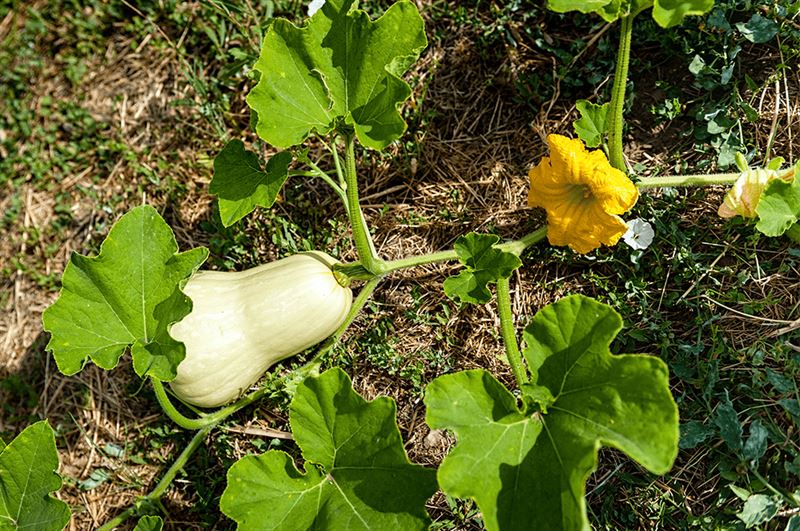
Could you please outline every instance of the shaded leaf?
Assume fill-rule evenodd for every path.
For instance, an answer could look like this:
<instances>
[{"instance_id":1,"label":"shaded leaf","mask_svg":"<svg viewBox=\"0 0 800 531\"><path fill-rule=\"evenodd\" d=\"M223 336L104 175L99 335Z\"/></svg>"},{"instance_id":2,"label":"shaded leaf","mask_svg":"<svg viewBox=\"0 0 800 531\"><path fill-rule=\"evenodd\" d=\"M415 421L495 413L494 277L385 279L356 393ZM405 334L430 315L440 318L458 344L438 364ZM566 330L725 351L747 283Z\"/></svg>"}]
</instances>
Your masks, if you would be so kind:
<instances>
[{"instance_id":1,"label":"shaded leaf","mask_svg":"<svg viewBox=\"0 0 800 531\"><path fill-rule=\"evenodd\" d=\"M679 447L682 449L689 449L694 448L701 444L710 438L716 433L712 426L706 425L699 421L693 420L680 425L680 438Z\"/></svg>"},{"instance_id":2,"label":"shaded leaf","mask_svg":"<svg viewBox=\"0 0 800 531\"><path fill-rule=\"evenodd\" d=\"M735 451L738 455L742 449L742 439L743 431L736 412L729 398L727 396L724 402L718 406L715 414L714 421L718 428L721 436L731 450Z\"/></svg>"},{"instance_id":3,"label":"shaded leaf","mask_svg":"<svg viewBox=\"0 0 800 531\"><path fill-rule=\"evenodd\" d=\"M70 510L67 504L54 498L49 494L60 489L62 481L57 472L59 461L54 434L47 421L40 421L26 428L0 452L0 529L6 530L29 529L46 531L63 529L70 519Z\"/></svg>"},{"instance_id":4,"label":"shaded leaf","mask_svg":"<svg viewBox=\"0 0 800 531\"><path fill-rule=\"evenodd\" d=\"M261 529L301 530L310 529L338 529L425 530L429 523L424 503L436 490L434 471L409 463L395 419L395 402L388 398L380 397L368 402L354 391L349 377L339 369L330 369L320 376L308 378L299 385L290 407L290 421L295 439L305 458L304 471L298 470L290 456L281 451L269 451L259 456L248 456L239 460L228 472L228 484L220 502L222 511L237 522L240 530Z\"/></svg>"},{"instance_id":5,"label":"shaded leaf","mask_svg":"<svg viewBox=\"0 0 800 531\"><path fill-rule=\"evenodd\" d=\"M744 37L751 42L760 44L767 42L774 38L778 32L778 25L773 21L764 17L756 12L746 23L740 22L736 24L737 29L741 32Z\"/></svg>"},{"instance_id":6,"label":"shaded leaf","mask_svg":"<svg viewBox=\"0 0 800 531\"><path fill-rule=\"evenodd\" d=\"M677 409L669 391L667 368L660 359L641 355L611 355L609 345L621 327L621 317L609 307L583 296L569 296L539 311L525 331L525 357L533 374L532 385L545 387L554 399L544 415L535 402L525 410L521 409L514 395L485 370L473 370L438 377L426 388L427 421L432 428L453 430L459 440L438 471L439 484L446 494L476 500L488 530L530 530L589 529L584 497L586 479L596 467L598 447L605 445L622 450L655 474L668 471L677 455L678 433Z\"/></svg>"},{"instance_id":7,"label":"shaded leaf","mask_svg":"<svg viewBox=\"0 0 800 531\"><path fill-rule=\"evenodd\" d=\"M746 461L756 461L765 455L767 448L768 431L763 425L760 419L756 419L751 424L749 428L749 436L743 447L743 456Z\"/></svg>"},{"instance_id":8,"label":"shaded leaf","mask_svg":"<svg viewBox=\"0 0 800 531\"><path fill-rule=\"evenodd\" d=\"M300 143L313 133L326 134L342 122L354 127L357 137L363 145L380 150L405 132L406 125L397 107L410 96L410 88L400 77L417 58L427 44L423 22L414 4L406 0L397 1L377 20L371 21L365 12L355 9L355 0L328 0L303 28L283 19L275 19L265 37L260 56L254 67L260 74L259 82L248 95L247 102L258 115L256 130L259 136L274 146L286 148Z\"/></svg>"},{"instance_id":9,"label":"shaded leaf","mask_svg":"<svg viewBox=\"0 0 800 531\"><path fill-rule=\"evenodd\" d=\"M491 298L491 293L487 286L502 278L508 278L515 269L521 266L522 262L517 255L492 247L499 242L499 237L495 235L478 234L473 232L458 238L455 244L455 249L461 262L466 268L457 275L446 279L444 283L444 291L450 298L458 298L463 301L478 304L486 304Z\"/></svg>"},{"instance_id":10,"label":"shaded leaf","mask_svg":"<svg viewBox=\"0 0 800 531\"><path fill-rule=\"evenodd\" d=\"M772 497L761 494L754 494L747 499L741 512L735 515L749 528L768 522L776 515L781 506Z\"/></svg>"},{"instance_id":11,"label":"shaded leaf","mask_svg":"<svg viewBox=\"0 0 800 531\"><path fill-rule=\"evenodd\" d=\"M186 356L183 344L172 339L167 332L168 326L189 314L191 303L178 287L206 260L208 251L201 247L180 254L172 231L154 208L144 205L132 209L117 221L104 241L97 257L89 257L73 253L62 277L62 289L58 299L43 314L44 327L51 335L47 348L52 351L60 371L68 375L77 373L89 359L105 370L114 368L125 350L130 347L135 371L140 376L150 375L165 381L174 379L178 363Z\"/></svg>"},{"instance_id":12,"label":"shaded leaf","mask_svg":"<svg viewBox=\"0 0 800 531\"><path fill-rule=\"evenodd\" d=\"M596 148L600 145L607 130L607 126L609 103L598 105L585 100L577 100L576 107L581 117L577 120L573 122L573 128L580 139L589 147Z\"/></svg>"},{"instance_id":13,"label":"shaded leaf","mask_svg":"<svg viewBox=\"0 0 800 531\"><path fill-rule=\"evenodd\" d=\"M271 157L263 170L256 154L244 148L244 144L239 140L231 140L214 160L214 175L210 184L209 192L218 196L220 216L224 226L230 226L249 214L258 206L269 208L273 205L288 176L288 166L293 158L290 152L280 152Z\"/></svg>"}]
</instances>

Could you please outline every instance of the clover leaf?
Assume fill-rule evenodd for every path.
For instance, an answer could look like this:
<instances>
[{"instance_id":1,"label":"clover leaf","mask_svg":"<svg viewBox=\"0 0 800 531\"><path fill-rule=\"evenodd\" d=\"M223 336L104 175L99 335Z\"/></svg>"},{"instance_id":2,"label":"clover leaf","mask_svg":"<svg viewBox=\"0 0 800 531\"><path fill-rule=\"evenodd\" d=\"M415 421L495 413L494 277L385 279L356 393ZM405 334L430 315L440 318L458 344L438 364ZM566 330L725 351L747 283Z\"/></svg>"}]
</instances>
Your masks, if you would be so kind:
<instances>
[{"instance_id":1,"label":"clover leaf","mask_svg":"<svg viewBox=\"0 0 800 531\"><path fill-rule=\"evenodd\" d=\"M245 149L241 140L231 140L214 160L214 174L209 189L210 193L217 195L221 219L224 226L229 227L253 211L257 205L268 209L273 205L288 176L288 167L292 159L291 152L281 152L272 156L263 169L257 155L251 151Z\"/></svg>"},{"instance_id":2,"label":"clover leaf","mask_svg":"<svg viewBox=\"0 0 800 531\"><path fill-rule=\"evenodd\" d=\"M59 460L53 431L47 421L40 421L28 427L6 446L0 449L0 530L34 529L46 531L63 529L70 520L70 510L68 504L54 498L49 494L60 489L62 481L56 471L59 465Z\"/></svg>"},{"instance_id":3,"label":"clover leaf","mask_svg":"<svg viewBox=\"0 0 800 531\"><path fill-rule=\"evenodd\" d=\"M319 376L307 378L298 387L290 407L290 421L295 439L303 454L305 472L298 470L290 456L280 451L269 451L259 456L246 456L233 465L228 472L228 483L219 505L223 512L238 523L240 531L259 529L302 530L310 529L387 530L425 530L430 522L425 511L425 502L436 490L434 471L409 463L395 419L395 402L384 396L368 402L354 391L349 377L340 369L331 369Z\"/></svg>"},{"instance_id":4,"label":"clover leaf","mask_svg":"<svg viewBox=\"0 0 800 531\"><path fill-rule=\"evenodd\" d=\"M499 237L495 235L479 234L473 232L458 238L455 244L455 249L460 261L466 268L457 275L447 278L444 283L445 293L452 298L458 298L463 301L478 304L486 304L491 298L491 293L486 285L493 283L502 278L508 278L514 270L521 266L522 262L517 255L495 248L494 245L499 242Z\"/></svg>"},{"instance_id":5,"label":"clover leaf","mask_svg":"<svg viewBox=\"0 0 800 531\"><path fill-rule=\"evenodd\" d=\"M344 124L353 127L362 145L381 150L401 135L407 127L397 107L410 96L410 88L400 77L416 59L427 44L423 22L414 4L406 0L395 3L377 20L371 21L366 13L356 9L356 0L328 0L311 18L305 27L298 27L283 19L276 19L266 34L260 56L254 67L260 74L259 82L248 95L247 102L258 115L256 130L259 136L276 147L285 148L299 144L312 133L325 134Z\"/></svg>"},{"instance_id":6,"label":"clover leaf","mask_svg":"<svg viewBox=\"0 0 800 531\"><path fill-rule=\"evenodd\" d=\"M102 244L98 257L89 257L73 253L62 277L62 289L59 297L43 314L44 329L52 335L46 348L53 352L59 370L66 375L76 374L89 359L105 370L114 368L126 349L130 348L135 372L140 376L150 375L164 381L174 379L178 365L185 356L185 345L172 339L166 331L169 325L182 319L191 309L191 302L180 290L180 286L206 259L208 252L204 247L176 254L178 248L173 232L154 208L144 205L132 209L117 221Z\"/></svg>"},{"instance_id":7,"label":"clover leaf","mask_svg":"<svg viewBox=\"0 0 800 531\"><path fill-rule=\"evenodd\" d=\"M523 408L511 392L485 370L473 370L442 376L433 381L426 390L427 421L431 427L455 431L457 444L441 465L438 474L440 486L449 495L476 500L488 530L531 530L590 529L586 512L585 482L596 467L599 446L610 446L623 451L653 473L664 473L671 468L678 449L678 413L670 393L666 365L655 357L640 355L612 355L608 347L622 326L621 318L613 309L584 296L569 296L541 310L525 330L525 358L532 373L532 383L523 390ZM539 406L548 395L546 412ZM536 393L537 386L547 389Z\"/></svg>"}]
</instances>

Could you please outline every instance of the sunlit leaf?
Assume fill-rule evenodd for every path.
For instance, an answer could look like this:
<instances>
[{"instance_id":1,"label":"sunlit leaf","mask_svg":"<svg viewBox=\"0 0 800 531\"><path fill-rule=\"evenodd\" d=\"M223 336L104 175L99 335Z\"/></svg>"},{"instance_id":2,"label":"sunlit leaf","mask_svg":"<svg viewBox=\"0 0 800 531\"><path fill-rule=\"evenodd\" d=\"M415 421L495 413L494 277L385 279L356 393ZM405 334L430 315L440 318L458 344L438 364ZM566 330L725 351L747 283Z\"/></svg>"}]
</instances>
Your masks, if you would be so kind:
<instances>
[{"instance_id":1,"label":"sunlit leaf","mask_svg":"<svg viewBox=\"0 0 800 531\"><path fill-rule=\"evenodd\" d=\"M599 147L607 130L607 126L609 103L600 105L592 103L586 100L577 100L576 107L581 117L572 123L577 135L588 147Z\"/></svg>"},{"instance_id":2,"label":"sunlit leaf","mask_svg":"<svg viewBox=\"0 0 800 531\"><path fill-rule=\"evenodd\" d=\"M163 381L174 379L178 363L185 357L184 345L170 338L166 328L189 313L192 303L178 288L206 259L208 252L204 247L180 253L173 232L154 208L144 205L133 209L121 217L112 228L102 245L98 257L89 257L73 253L62 277L62 290L56 302L45 310L43 317L44 327L51 335L47 348L52 351L60 372L70 375L80 371L89 359L104 369L114 368L125 351L130 347L135 371L140 376L151 375Z\"/></svg>"},{"instance_id":3,"label":"sunlit leaf","mask_svg":"<svg viewBox=\"0 0 800 531\"><path fill-rule=\"evenodd\" d=\"M353 127L360 143L375 149L381 149L400 136L407 127L397 107L410 96L410 88L400 77L417 58L427 44L423 22L414 4L406 0L395 3L377 20L371 21L365 12L355 9L357 3L353 0L328 0L314 15L304 27L298 27L283 19L275 19L265 37L260 56L254 67L260 74L260 80L247 97L248 104L258 115L257 134L275 147L284 148L299 144L314 132L325 134L344 123Z\"/></svg>"},{"instance_id":4,"label":"sunlit leaf","mask_svg":"<svg viewBox=\"0 0 800 531\"><path fill-rule=\"evenodd\" d=\"M458 298L463 301L478 304L486 304L491 298L491 293L487 286L502 278L508 278L514 270L523 264L517 255L492 247L499 242L499 236L484 234L470 233L458 238L455 244L455 249L461 263L466 267L457 275L446 279L444 283L444 291L450 298Z\"/></svg>"},{"instance_id":5,"label":"sunlit leaf","mask_svg":"<svg viewBox=\"0 0 800 531\"><path fill-rule=\"evenodd\" d=\"M291 152L280 152L271 157L263 170L256 154L244 148L244 144L239 140L231 140L214 160L214 175L209 188L209 192L218 196L220 216L224 226L230 226L249 214L258 206L268 208L272 206L288 176L288 167L292 159Z\"/></svg>"},{"instance_id":6,"label":"sunlit leaf","mask_svg":"<svg viewBox=\"0 0 800 531\"><path fill-rule=\"evenodd\" d=\"M560 0L548 0L548 8L557 12L579 11L585 13L596 13L609 22L630 14L635 15L644 10L653 7L652 16L660 26L666 28L684 23L685 17L692 15L701 15L709 11L713 6L713 0Z\"/></svg>"},{"instance_id":7,"label":"sunlit leaf","mask_svg":"<svg viewBox=\"0 0 800 531\"><path fill-rule=\"evenodd\" d=\"M570 296L541 310L525 330L525 357L533 374L532 385L524 388L522 406L514 395L485 370L473 370L442 376L433 381L426 390L427 421L432 428L453 430L459 441L440 467L438 475L440 486L448 495L476 500L488 530L557 530L590 529L585 504L585 482L596 467L599 446L610 446L623 451L653 473L668 472L678 452L678 411L670 394L666 364L657 358L641 355L611 355L609 345L621 328L621 317L609 307L583 296ZM537 386L546 388L553 398L545 414L538 401L527 398L546 394L532 392Z\"/></svg>"},{"instance_id":8,"label":"sunlit leaf","mask_svg":"<svg viewBox=\"0 0 800 531\"><path fill-rule=\"evenodd\" d=\"M756 209L759 219L755 227L766 236L778 236L786 232L789 228L800 220L800 162L794 167L795 171L793 180L789 182L779 179L772 180L762 194Z\"/></svg>"},{"instance_id":9,"label":"sunlit leaf","mask_svg":"<svg viewBox=\"0 0 800 531\"><path fill-rule=\"evenodd\" d=\"M163 527L163 522L161 518L157 516L143 516L138 521L134 531L161 531Z\"/></svg>"},{"instance_id":10,"label":"sunlit leaf","mask_svg":"<svg viewBox=\"0 0 800 531\"><path fill-rule=\"evenodd\" d=\"M290 421L295 439L303 454L305 471L298 470L290 456L280 451L269 451L259 456L245 456L228 471L228 484L220 502L221 510L239 524L239 531L260 529L291 530L322 529L339 530L423 530L428 528L429 520L425 511L425 501L436 491L435 472L409 462L395 419L396 409L394 401L383 396L368 402L354 391L349 377L339 369L331 369L320 376L307 378L298 387L290 408Z\"/></svg>"},{"instance_id":11,"label":"sunlit leaf","mask_svg":"<svg viewBox=\"0 0 800 531\"><path fill-rule=\"evenodd\" d=\"M53 531L63 529L70 520L70 510L67 504L54 498L49 494L60 489L62 481L57 472L59 461L54 434L47 421L40 421L28 427L0 451L0 530L20 530Z\"/></svg>"}]
</instances>

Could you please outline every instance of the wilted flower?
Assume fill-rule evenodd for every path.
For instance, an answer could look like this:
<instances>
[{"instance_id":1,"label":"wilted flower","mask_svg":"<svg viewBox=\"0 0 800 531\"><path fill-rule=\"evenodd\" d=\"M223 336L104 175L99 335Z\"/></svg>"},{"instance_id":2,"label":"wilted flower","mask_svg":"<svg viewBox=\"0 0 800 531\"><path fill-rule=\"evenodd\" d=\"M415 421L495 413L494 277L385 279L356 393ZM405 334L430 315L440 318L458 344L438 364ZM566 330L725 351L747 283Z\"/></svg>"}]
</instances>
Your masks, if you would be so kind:
<instances>
[{"instance_id":1,"label":"wilted flower","mask_svg":"<svg viewBox=\"0 0 800 531\"><path fill-rule=\"evenodd\" d=\"M574 250L583 254L598 248L601 244L614 245L629 228L619 216L632 208L638 199L638 190L624 173L612 167L601 150L588 151L580 140L553 134L547 137L551 157L544 157L529 173L531 184L528 200L529 205L543 207L547 212L549 242L554 245L568 245Z\"/></svg>"},{"instance_id":2,"label":"wilted flower","mask_svg":"<svg viewBox=\"0 0 800 531\"><path fill-rule=\"evenodd\" d=\"M631 220L627 223L628 229L622 237L624 242L635 250L643 250L650 246L654 238L654 231L650 223L639 218Z\"/></svg>"},{"instance_id":3,"label":"wilted flower","mask_svg":"<svg viewBox=\"0 0 800 531\"><path fill-rule=\"evenodd\" d=\"M797 166L793 166L787 170L780 171L776 170L759 168L746 170L742 173L728 192L718 210L718 215L724 218L731 218L737 215L747 218L757 218L756 210L762 194L769 182L775 179L781 179L788 183L792 182L795 176Z\"/></svg>"}]
</instances>

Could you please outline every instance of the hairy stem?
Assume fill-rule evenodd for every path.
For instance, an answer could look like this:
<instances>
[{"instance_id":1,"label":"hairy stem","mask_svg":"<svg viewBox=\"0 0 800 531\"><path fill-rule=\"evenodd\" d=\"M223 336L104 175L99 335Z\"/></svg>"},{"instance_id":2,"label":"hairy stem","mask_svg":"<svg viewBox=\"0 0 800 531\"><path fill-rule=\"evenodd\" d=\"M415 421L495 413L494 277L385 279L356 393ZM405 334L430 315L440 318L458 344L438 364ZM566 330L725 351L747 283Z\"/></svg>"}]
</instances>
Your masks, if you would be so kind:
<instances>
[{"instance_id":1,"label":"hairy stem","mask_svg":"<svg viewBox=\"0 0 800 531\"><path fill-rule=\"evenodd\" d=\"M150 493L137 499L130 507L116 517L99 527L97 531L111 531L130 518L144 513L143 509L146 510L159 503L160 499L169 487L179 472L184 468L192 454L196 451L216 424L211 424L199 430L192 438L189 443L179 455L158 483Z\"/></svg>"},{"instance_id":2,"label":"hairy stem","mask_svg":"<svg viewBox=\"0 0 800 531\"><path fill-rule=\"evenodd\" d=\"M641 189L663 187L674 187L689 186L693 187L717 185L732 184L737 180L741 173L723 173L718 174L683 175L658 177L646 177L640 179L636 186Z\"/></svg>"},{"instance_id":3,"label":"hairy stem","mask_svg":"<svg viewBox=\"0 0 800 531\"><path fill-rule=\"evenodd\" d=\"M610 105L609 128L609 153L612 166L627 173L623 152L623 113L630 55L632 30L634 14L621 18L620 40L618 50L612 94Z\"/></svg>"},{"instance_id":4,"label":"hairy stem","mask_svg":"<svg viewBox=\"0 0 800 531\"><path fill-rule=\"evenodd\" d=\"M355 144L353 134L345 136L345 166L344 177L346 185L346 192L348 207L348 216L353 234L353 238L361 264L371 273L378 275L384 273L384 262L378 257L367 225L359 204L358 188L354 144Z\"/></svg>"},{"instance_id":5,"label":"hairy stem","mask_svg":"<svg viewBox=\"0 0 800 531\"><path fill-rule=\"evenodd\" d=\"M523 363L518 344L511 307L509 279L499 279L497 283L497 303L501 326L501 333L504 342L507 358L519 388L529 382L528 375Z\"/></svg>"}]
</instances>

